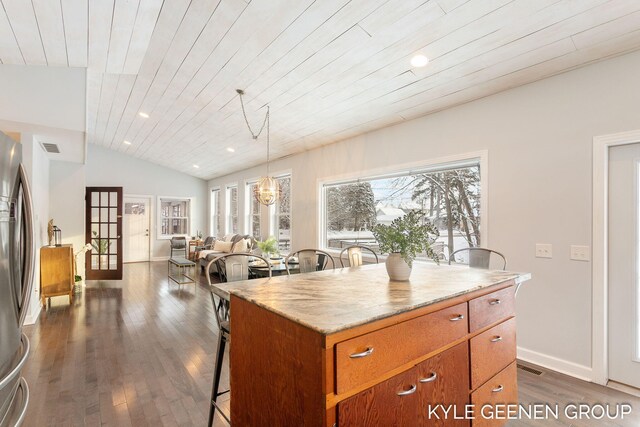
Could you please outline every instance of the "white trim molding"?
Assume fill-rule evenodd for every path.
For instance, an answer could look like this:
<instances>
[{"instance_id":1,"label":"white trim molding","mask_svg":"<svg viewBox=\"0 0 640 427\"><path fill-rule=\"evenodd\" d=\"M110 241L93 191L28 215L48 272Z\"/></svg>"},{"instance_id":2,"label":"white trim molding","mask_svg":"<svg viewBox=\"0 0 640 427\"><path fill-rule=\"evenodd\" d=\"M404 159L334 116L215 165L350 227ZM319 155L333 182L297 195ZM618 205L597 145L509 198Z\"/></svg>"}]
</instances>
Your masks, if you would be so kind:
<instances>
[{"instance_id":1,"label":"white trim molding","mask_svg":"<svg viewBox=\"0 0 640 427\"><path fill-rule=\"evenodd\" d=\"M608 381L608 243L608 181L609 149L614 146L626 145L640 142L640 130L634 130L610 135L594 136L593 141L593 169L592 198L593 202L592 221L592 248L593 253L592 274L592 380L599 384L606 385Z\"/></svg>"},{"instance_id":2,"label":"white trim molding","mask_svg":"<svg viewBox=\"0 0 640 427\"><path fill-rule=\"evenodd\" d=\"M517 349L517 359L527 362L546 368L586 381L592 381L593 374L592 372L592 368L590 367L541 353L518 346Z\"/></svg>"}]
</instances>

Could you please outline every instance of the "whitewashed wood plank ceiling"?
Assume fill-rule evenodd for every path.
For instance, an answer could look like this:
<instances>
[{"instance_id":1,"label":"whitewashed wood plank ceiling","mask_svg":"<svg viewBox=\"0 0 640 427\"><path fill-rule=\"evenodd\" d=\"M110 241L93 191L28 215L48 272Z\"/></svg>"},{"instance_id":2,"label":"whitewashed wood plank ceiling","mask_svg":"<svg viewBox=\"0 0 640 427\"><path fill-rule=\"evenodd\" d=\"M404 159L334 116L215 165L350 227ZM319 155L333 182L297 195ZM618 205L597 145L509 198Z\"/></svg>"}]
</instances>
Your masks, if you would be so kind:
<instances>
[{"instance_id":1,"label":"whitewashed wood plank ceiling","mask_svg":"<svg viewBox=\"0 0 640 427\"><path fill-rule=\"evenodd\" d=\"M87 67L87 130L89 142L207 179L265 162L264 139L253 141L245 127L235 88L245 89L249 119L257 125L268 103L271 107L272 157L282 157L441 110L640 48L640 0L21 0L0 0L0 61L4 64ZM410 58L419 53L429 57L429 64L421 68L411 67Z\"/></svg>"}]
</instances>

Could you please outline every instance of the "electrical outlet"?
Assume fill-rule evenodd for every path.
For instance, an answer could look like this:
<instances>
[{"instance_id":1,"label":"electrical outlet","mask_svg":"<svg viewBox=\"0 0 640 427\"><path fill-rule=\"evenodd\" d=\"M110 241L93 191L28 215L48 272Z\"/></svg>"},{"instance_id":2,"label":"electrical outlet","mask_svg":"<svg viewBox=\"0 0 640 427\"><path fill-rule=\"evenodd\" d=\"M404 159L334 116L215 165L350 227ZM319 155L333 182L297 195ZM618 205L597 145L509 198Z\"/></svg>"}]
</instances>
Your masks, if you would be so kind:
<instances>
[{"instance_id":1,"label":"electrical outlet","mask_svg":"<svg viewBox=\"0 0 640 427\"><path fill-rule=\"evenodd\" d=\"M536 244L536 257L539 258L552 258L552 245L550 244Z\"/></svg>"},{"instance_id":2,"label":"electrical outlet","mask_svg":"<svg viewBox=\"0 0 640 427\"><path fill-rule=\"evenodd\" d=\"M590 261L590 247L588 246L571 245L570 259L578 261Z\"/></svg>"}]
</instances>

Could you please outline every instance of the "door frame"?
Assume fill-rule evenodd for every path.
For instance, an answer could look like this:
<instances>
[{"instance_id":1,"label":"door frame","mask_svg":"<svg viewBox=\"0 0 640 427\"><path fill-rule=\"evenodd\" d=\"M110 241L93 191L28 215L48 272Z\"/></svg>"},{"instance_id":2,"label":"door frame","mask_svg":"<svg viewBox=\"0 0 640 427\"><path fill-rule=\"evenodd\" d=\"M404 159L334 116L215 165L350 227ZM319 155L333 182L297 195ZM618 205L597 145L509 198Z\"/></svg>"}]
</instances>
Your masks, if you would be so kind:
<instances>
[{"instance_id":1,"label":"door frame","mask_svg":"<svg viewBox=\"0 0 640 427\"><path fill-rule=\"evenodd\" d=\"M87 186L85 189L85 242L88 244L92 242L93 238L91 234L92 212L91 200L90 193L95 192L117 192L117 207L119 214L116 222L117 226L118 235L116 243L117 247L116 257L119 261L116 270L93 270L91 267L91 258L92 250L85 254L85 276L87 280L122 280L123 271L122 234L122 225L124 208L123 205L123 187L107 186ZM112 272L116 274L107 274Z\"/></svg>"},{"instance_id":2,"label":"door frame","mask_svg":"<svg viewBox=\"0 0 640 427\"><path fill-rule=\"evenodd\" d=\"M156 196L151 195L129 194L123 194L123 220L124 218L124 199L129 198L142 198L150 200L149 201L149 245L148 262L152 262L152 252L153 254L152 245L152 241L151 239L153 230L154 230L153 226L154 216L154 197ZM123 264L124 262L124 253L123 255Z\"/></svg>"},{"instance_id":3,"label":"door frame","mask_svg":"<svg viewBox=\"0 0 640 427\"><path fill-rule=\"evenodd\" d=\"M592 381L605 386L609 380L608 357L608 261L608 244L609 238L608 221L609 149L612 147L640 143L640 129L631 131L593 137L593 172L592 195L593 206L592 217L592 339Z\"/></svg>"}]
</instances>

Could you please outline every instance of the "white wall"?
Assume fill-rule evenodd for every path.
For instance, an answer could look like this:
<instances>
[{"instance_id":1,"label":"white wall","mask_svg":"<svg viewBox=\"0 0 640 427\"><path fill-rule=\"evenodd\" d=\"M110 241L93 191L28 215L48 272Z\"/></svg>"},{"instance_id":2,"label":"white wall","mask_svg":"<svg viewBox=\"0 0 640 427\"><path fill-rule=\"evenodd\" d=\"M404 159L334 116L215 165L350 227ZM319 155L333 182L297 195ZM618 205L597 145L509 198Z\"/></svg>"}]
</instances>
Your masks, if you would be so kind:
<instances>
[{"instance_id":1,"label":"white wall","mask_svg":"<svg viewBox=\"0 0 640 427\"><path fill-rule=\"evenodd\" d=\"M318 181L358 170L365 177L366 171L396 165L401 169L403 164L488 149L489 172L488 195L488 245L506 254L510 270L533 272L533 279L522 288L518 298L518 336L520 357L575 375L591 378L591 262L569 261L569 245L591 245L591 153L593 136L640 128L639 99L640 52L635 52L430 115L277 161L272 163L272 171L292 169L293 247L318 246ZM209 181L209 185L224 187L225 183L239 182L241 188L244 179L260 175L262 168L253 168ZM538 259L534 257L535 243L553 243L554 259ZM241 194L240 200L242 213L244 200Z\"/></svg>"},{"instance_id":2,"label":"white wall","mask_svg":"<svg viewBox=\"0 0 640 427\"><path fill-rule=\"evenodd\" d=\"M27 66L1 64L0 69L0 119L16 122L27 123L55 128L85 132L86 107L86 69L82 68Z\"/></svg>"},{"instance_id":3,"label":"white wall","mask_svg":"<svg viewBox=\"0 0 640 427\"><path fill-rule=\"evenodd\" d=\"M39 291L40 287L40 248L48 244L47 224L49 219L49 183L50 163L44 151L31 134L22 134L21 136L23 163L28 176L31 189L34 218L34 230L35 264L33 290L27 315L25 320L25 324L31 324L35 323L40 311Z\"/></svg>"},{"instance_id":4,"label":"white wall","mask_svg":"<svg viewBox=\"0 0 640 427\"><path fill-rule=\"evenodd\" d=\"M170 249L168 240L157 240L157 196L186 197L194 198L192 209L193 216L191 224L191 232L192 236L198 230L208 230L208 193L206 181L148 162L111 150L96 145L90 144L88 148L88 155L86 167L86 186L122 186L124 195L145 195L152 196L152 229L151 233L152 245L152 258L163 259L169 256Z\"/></svg>"},{"instance_id":5,"label":"white wall","mask_svg":"<svg viewBox=\"0 0 640 427\"><path fill-rule=\"evenodd\" d=\"M61 230L62 244L73 244L74 253L85 245L84 221L85 170L85 165L73 162L51 161L50 165L49 198L49 216ZM84 278L84 257L80 257L78 264L78 274Z\"/></svg>"}]
</instances>

